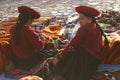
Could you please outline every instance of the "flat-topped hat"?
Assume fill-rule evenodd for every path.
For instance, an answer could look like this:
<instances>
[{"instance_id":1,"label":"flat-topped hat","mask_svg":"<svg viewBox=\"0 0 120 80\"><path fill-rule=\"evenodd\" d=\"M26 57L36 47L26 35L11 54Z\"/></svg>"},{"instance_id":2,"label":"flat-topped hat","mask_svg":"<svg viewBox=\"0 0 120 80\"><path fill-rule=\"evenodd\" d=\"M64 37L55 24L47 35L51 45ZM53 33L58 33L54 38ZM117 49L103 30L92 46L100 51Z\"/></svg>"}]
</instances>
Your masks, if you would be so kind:
<instances>
[{"instance_id":1,"label":"flat-topped hat","mask_svg":"<svg viewBox=\"0 0 120 80\"><path fill-rule=\"evenodd\" d=\"M26 13L32 15L34 19L36 19L40 17L40 16L39 12L38 12L31 8L26 6L19 6L18 9L19 12L22 13Z\"/></svg>"},{"instance_id":2,"label":"flat-topped hat","mask_svg":"<svg viewBox=\"0 0 120 80\"><path fill-rule=\"evenodd\" d=\"M100 12L96 9L91 7L85 6L79 6L75 8L76 12L81 13L79 12L84 12L89 13L95 16L95 17L99 16Z\"/></svg>"}]
</instances>

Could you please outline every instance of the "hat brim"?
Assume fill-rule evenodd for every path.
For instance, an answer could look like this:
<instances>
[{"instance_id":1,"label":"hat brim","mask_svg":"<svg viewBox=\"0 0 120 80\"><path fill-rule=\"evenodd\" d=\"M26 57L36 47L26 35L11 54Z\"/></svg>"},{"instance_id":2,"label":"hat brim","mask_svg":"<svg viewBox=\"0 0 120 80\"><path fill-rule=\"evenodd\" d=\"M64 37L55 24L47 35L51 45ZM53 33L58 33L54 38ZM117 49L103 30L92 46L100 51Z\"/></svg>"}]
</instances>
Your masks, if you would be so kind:
<instances>
[{"instance_id":1,"label":"hat brim","mask_svg":"<svg viewBox=\"0 0 120 80\"><path fill-rule=\"evenodd\" d=\"M26 6L19 6L18 9L19 13L27 13L33 16L34 19L36 19L40 17L40 16L39 12L38 12L31 8Z\"/></svg>"},{"instance_id":2,"label":"hat brim","mask_svg":"<svg viewBox=\"0 0 120 80\"><path fill-rule=\"evenodd\" d=\"M76 12L81 13L79 12L84 12L89 13L95 16L96 17L100 15L100 12L96 9L91 7L85 6L79 6L75 8Z\"/></svg>"}]
</instances>

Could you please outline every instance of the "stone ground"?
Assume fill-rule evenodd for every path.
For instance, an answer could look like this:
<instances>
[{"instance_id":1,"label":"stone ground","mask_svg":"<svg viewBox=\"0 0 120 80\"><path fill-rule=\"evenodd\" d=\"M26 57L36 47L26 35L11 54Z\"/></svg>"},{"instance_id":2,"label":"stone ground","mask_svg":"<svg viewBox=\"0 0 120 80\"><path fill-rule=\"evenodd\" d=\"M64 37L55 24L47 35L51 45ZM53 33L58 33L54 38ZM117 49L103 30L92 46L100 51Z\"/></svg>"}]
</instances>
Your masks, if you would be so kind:
<instances>
[{"instance_id":1,"label":"stone ground","mask_svg":"<svg viewBox=\"0 0 120 80\"><path fill-rule=\"evenodd\" d=\"M17 7L21 5L24 5L29 6L35 9L43 15L59 15L61 14L66 15L70 14L74 12L74 7L78 6L79 5L89 5L94 7L100 10L108 10L110 9L119 11L120 7L120 0L0 0L0 17L6 17L17 16L18 14Z\"/></svg>"}]
</instances>

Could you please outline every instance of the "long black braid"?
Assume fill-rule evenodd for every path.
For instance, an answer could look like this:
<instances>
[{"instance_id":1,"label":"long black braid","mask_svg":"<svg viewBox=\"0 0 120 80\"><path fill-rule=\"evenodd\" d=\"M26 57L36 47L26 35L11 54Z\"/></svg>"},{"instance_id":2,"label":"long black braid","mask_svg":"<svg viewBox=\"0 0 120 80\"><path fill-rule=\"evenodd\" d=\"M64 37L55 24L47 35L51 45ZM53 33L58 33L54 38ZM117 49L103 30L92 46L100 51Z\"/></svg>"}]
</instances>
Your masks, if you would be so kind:
<instances>
[{"instance_id":1,"label":"long black braid","mask_svg":"<svg viewBox=\"0 0 120 80\"><path fill-rule=\"evenodd\" d=\"M99 29L101 33L101 35L103 35L105 39L104 44L105 45L109 45L109 39L108 41L107 37L104 32L100 26L97 22L94 15L93 15L89 13L83 12L79 12L83 14L88 18L92 18L92 22L96 24L96 25Z\"/></svg>"},{"instance_id":2,"label":"long black braid","mask_svg":"<svg viewBox=\"0 0 120 80\"><path fill-rule=\"evenodd\" d=\"M105 39L104 43L105 45L109 45L109 39L108 41L107 37L104 32L100 26L97 22L95 18L96 17L92 18L94 23L96 24L99 29L101 33L104 37Z\"/></svg>"},{"instance_id":3,"label":"long black braid","mask_svg":"<svg viewBox=\"0 0 120 80\"><path fill-rule=\"evenodd\" d=\"M26 13L20 13L18 17L17 24L16 22L16 27L13 33L13 43L15 44L19 43L19 37L20 39L19 35L20 31L22 28L22 26L26 25L26 24L29 20L33 19L31 15ZM24 36L24 35L23 34L23 36Z\"/></svg>"}]
</instances>

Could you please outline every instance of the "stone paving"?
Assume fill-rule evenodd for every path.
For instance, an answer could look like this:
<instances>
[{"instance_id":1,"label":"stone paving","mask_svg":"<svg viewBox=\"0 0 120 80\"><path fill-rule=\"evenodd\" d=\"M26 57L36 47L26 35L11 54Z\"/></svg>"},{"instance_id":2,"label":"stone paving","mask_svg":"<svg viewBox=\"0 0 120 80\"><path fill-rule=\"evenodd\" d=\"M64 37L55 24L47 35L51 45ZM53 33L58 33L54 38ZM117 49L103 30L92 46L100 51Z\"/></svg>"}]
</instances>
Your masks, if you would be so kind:
<instances>
[{"instance_id":1,"label":"stone paving","mask_svg":"<svg viewBox=\"0 0 120 80\"><path fill-rule=\"evenodd\" d=\"M120 10L120 0L0 0L0 17L6 17L17 16L18 14L17 7L21 5L24 5L29 6L35 9L43 15L66 15L70 14L74 12L74 7L78 6L79 5L89 5L95 7L96 9L103 10L105 11L110 9L118 11L120 11L119 8Z\"/></svg>"}]
</instances>

